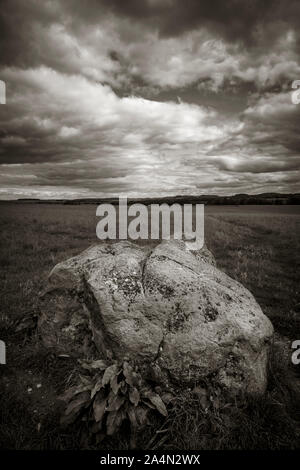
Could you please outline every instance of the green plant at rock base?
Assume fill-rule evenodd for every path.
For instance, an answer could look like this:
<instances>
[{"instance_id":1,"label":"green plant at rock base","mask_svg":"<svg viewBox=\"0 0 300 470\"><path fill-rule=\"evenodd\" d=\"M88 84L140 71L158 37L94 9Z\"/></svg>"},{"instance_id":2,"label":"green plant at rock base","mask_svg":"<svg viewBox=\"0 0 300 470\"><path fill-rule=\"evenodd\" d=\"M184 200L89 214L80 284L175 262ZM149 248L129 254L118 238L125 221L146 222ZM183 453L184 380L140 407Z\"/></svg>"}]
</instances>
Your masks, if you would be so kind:
<instances>
[{"instance_id":1,"label":"green plant at rock base","mask_svg":"<svg viewBox=\"0 0 300 470\"><path fill-rule=\"evenodd\" d=\"M89 375L80 375L81 381L80 385L69 388L61 398L67 404L61 419L62 426L68 426L76 421L83 421L87 423L88 434L95 436L96 443L100 443L105 437L114 435L120 428L123 422L127 420L130 424L131 433L130 446L135 448L135 439L137 431L148 425L148 411L155 410L165 417L168 415L165 403L170 402L170 393L166 393L161 396L152 389L151 385L146 383L142 378L141 373L127 361L110 363L104 360L88 361L80 361L82 368L88 371Z\"/></svg>"}]
</instances>

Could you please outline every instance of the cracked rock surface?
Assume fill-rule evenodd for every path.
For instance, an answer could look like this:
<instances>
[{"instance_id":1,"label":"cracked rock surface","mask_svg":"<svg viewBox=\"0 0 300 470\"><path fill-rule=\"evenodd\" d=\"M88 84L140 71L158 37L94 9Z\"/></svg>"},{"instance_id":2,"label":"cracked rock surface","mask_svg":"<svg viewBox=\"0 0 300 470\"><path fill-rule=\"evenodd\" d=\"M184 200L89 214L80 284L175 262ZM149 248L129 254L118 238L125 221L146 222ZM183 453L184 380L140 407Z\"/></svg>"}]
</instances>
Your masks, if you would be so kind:
<instances>
[{"instance_id":1,"label":"cracked rock surface","mask_svg":"<svg viewBox=\"0 0 300 470\"><path fill-rule=\"evenodd\" d=\"M120 360L125 356L150 366L158 382L168 380L184 385L209 380L232 393L243 392L250 394L262 394L266 389L268 355L273 335L273 327L249 291L217 268L212 254L205 247L196 253L186 250L184 241L170 240L159 244L152 251L125 240L114 244L102 243L91 247L77 256L56 265L49 275L49 288L41 299L41 315L39 321L39 330L45 344L60 352L73 354L82 357L94 350L100 356L109 354Z\"/></svg>"}]
</instances>

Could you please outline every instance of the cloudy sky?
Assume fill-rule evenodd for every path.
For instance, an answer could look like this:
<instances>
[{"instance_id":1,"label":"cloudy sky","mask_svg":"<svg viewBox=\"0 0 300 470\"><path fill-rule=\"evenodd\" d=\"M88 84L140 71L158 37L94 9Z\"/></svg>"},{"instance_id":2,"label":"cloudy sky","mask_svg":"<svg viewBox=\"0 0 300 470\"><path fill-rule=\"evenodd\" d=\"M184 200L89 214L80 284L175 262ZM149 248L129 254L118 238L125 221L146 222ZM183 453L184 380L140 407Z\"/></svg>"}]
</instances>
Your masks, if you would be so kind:
<instances>
[{"instance_id":1,"label":"cloudy sky","mask_svg":"<svg viewBox=\"0 0 300 470\"><path fill-rule=\"evenodd\" d=\"M300 145L299 140L300 106L291 102L292 82L300 78L300 0L201 0L2 0L0 15L0 79L6 83L6 105L0 104L0 199L24 197L61 198L131 195L162 196L180 194L224 194L274 192L296 192L300 190L299 179Z\"/></svg>"}]
</instances>

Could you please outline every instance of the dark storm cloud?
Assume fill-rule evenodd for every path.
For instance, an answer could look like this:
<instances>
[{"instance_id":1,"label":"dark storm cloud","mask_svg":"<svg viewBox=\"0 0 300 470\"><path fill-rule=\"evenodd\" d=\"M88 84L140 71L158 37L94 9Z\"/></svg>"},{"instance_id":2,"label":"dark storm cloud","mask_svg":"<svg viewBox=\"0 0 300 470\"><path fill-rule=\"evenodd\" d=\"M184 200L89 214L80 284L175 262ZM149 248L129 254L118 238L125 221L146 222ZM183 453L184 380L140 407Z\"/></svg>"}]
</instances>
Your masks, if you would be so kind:
<instances>
[{"instance_id":1,"label":"dark storm cloud","mask_svg":"<svg viewBox=\"0 0 300 470\"><path fill-rule=\"evenodd\" d=\"M102 12L102 8L110 10L116 14L124 16L159 29L159 33L163 36L176 36L199 27L206 27L213 30L217 35L221 35L232 42L237 40L248 43L257 43L259 27L272 25L268 32L272 33L272 37L265 37L266 41L270 41L280 33L279 29L293 26L297 28L300 22L299 17L300 9L298 0L292 0L288 2L281 0L201 0L126 0L119 0L101 1L93 0L88 3L82 3L78 11L79 15L89 21L97 21ZM67 0L68 7L74 7L74 0ZM273 23L277 23L275 29Z\"/></svg>"},{"instance_id":2,"label":"dark storm cloud","mask_svg":"<svg viewBox=\"0 0 300 470\"><path fill-rule=\"evenodd\" d=\"M0 182L3 186L2 195L51 197L124 193L158 195L204 191L225 193L270 190L288 191L296 188L300 153L298 136L299 106L291 104L290 87L293 79L300 79L299 46L299 1L232 1L160 0L130 1L28 0L3 0L0 13L0 78L7 84L7 104L0 107Z\"/></svg>"},{"instance_id":3,"label":"dark storm cloud","mask_svg":"<svg viewBox=\"0 0 300 470\"><path fill-rule=\"evenodd\" d=\"M262 1L254 0L245 2L231 1L208 1L189 0L184 2L179 0L109 1L91 0L85 3L74 0L38 2L34 0L3 0L0 15L0 41L1 45L0 64L24 68L46 66L63 73L83 75L90 79L106 83L123 92L137 92L147 96L154 96L167 87L174 89L194 84L202 88L217 91L224 86L241 87L243 83L253 83L259 88L282 87L287 78L291 80L299 70L299 51L298 26L300 7L299 1L291 1L287 7L284 2L272 0Z\"/></svg>"},{"instance_id":4,"label":"dark storm cloud","mask_svg":"<svg viewBox=\"0 0 300 470\"><path fill-rule=\"evenodd\" d=\"M36 2L31 1L25 2L21 0L3 0L1 3L0 18L0 42L1 46L0 63L4 65L13 66L17 66L39 65L43 58L46 54L46 50L36 40L35 31L36 27L42 29L57 21L57 9L52 6L50 2Z\"/></svg>"}]
</instances>

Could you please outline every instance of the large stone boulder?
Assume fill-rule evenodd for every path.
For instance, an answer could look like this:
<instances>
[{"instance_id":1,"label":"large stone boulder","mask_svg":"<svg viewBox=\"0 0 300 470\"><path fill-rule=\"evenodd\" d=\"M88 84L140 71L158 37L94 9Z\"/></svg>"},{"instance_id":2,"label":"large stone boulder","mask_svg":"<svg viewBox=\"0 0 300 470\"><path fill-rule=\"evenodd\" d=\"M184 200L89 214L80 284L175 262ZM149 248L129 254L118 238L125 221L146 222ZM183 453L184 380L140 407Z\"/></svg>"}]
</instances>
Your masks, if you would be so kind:
<instances>
[{"instance_id":1,"label":"large stone boulder","mask_svg":"<svg viewBox=\"0 0 300 470\"><path fill-rule=\"evenodd\" d=\"M100 243L89 248L79 255L55 266L49 277L49 288L41 300L41 315L39 321L39 330L46 345L59 351L85 357L91 353L121 359L126 356L151 370L153 380L171 382L183 385L205 382L216 384L232 393L245 392L251 394L262 394L266 389L268 354L273 334L273 326L248 290L216 267L213 256L205 247L197 252L187 251L184 241L170 240L159 244L152 250L127 241L115 243Z\"/></svg>"}]
</instances>

